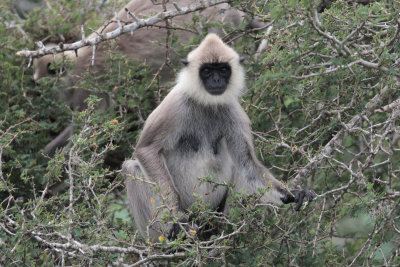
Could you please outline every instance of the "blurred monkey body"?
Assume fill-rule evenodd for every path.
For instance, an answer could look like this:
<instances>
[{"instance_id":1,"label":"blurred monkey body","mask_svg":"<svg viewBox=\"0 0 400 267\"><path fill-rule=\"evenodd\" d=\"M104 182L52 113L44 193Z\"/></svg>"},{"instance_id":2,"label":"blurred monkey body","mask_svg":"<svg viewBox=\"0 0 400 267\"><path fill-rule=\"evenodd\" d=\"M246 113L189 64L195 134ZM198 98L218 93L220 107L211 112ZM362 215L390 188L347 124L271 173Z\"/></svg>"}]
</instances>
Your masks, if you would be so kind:
<instances>
[{"instance_id":1,"label":"blurred monkey body","mask_svg":"<svg viewBox=\"0 0 400 267\"><path fill-rule=\"evenodd\" d=\"M162 67L159 77L161 81L170 81L174 76L173 69L165 65L167 49L165 43L168 33L165 23L161 22L154 26L141 28L130 34L124 34L115 39L116 45L116 50L137 63L145 63L156 71ZM66 59L72 63L73 68L62 77L63 85L72 86L82 78L83 74L89 71L96 76L107 72L107 51L110 47L109 42L103 42L97 45L94 60L94 66L91 65L92 57L92 47L84 47L74 51L67 51L62 54L45 56L34 60L34 80L37 81L43 77L51 75L54 71L52 64L59 66L59 62ZM192 23L199 20L203 23L224 22L223 29L210 29L210 31L222 32L226 29L233 29L239 26L244 20L244 13L233 8L226 4L219 4L196 13L192 13L172 18L169 23L172 35L178 38L180 43L189 43L196 36L202 33L202 29L186 28ZM88 38L95 35L112 31L118 28L117 19L124 23L131 23L135 20L127 13L126 8L138 17L150 16L163 11L162 5L154 5L151 0L132 0L120 11L110 24L97 30L97 33L92 33ZM92 92L75 87L71 89L66 89L59 93L58 97L66 102L69 107L74 110L81 110L86 107L85 100ZM45 147L45 153L53 154L57 148L64 145L69 137L70 130L66 129L50 143ZM102 100L98 107L100 109L106 109L113 103L109 96L102 96ZM247 26L254 28L260 28L263 24L256 20L252 20ZM169 49L169 55L172 60L180 57L174 49ZM193 3L189 0L182 0L177 3L183 7ZM166 5L167 10L176 9L170 0Z\"/></svg>"},{"instance_id":2,"label":"blurred monkey body","mask_svg":"<svg viewBox=\"0 0 400 267\"><path fill-rule=\"evenodd\" d=\"M203 197L202 201L214 209L219 209L227 213L229 205L225 203L228 195L228 187L218 186L213 190L214 184L209 182L199 183L198 177L213 177L217 184L232 184L235 191L250 194L257 194L259 189L268 189L259 201L279 204L295 202L300 206L305 195L310 202L313 194L307 190L291 192L262 165L255 156L249 118L240 105L238 99L245 89L245 76L239 55L215 34L209 34L196 49L191 52L183 63L186 65L178 75L177 84L148 118L136 148L135 154L136 160L128 160L124 162L122 172L127 180L127 191L134 219L142 235L155 238L161 234L174 238L180 229L171 225L165 229L156 221L147 228L157 211L156 207L166 204L172 208L174 212L184 211L196 201L194 193ZM159 184L161 189L158 194L153 194L153 188L150 184ZM160 197L161 195L165 197L164 204ZM188 221L184 216L182 222Z\"/></svg>"},{"instance_id":3,"label":"blurred monkey body","mask_svg":"<svg viewBox=\"0 0 400 267\"><path fill-rule=\"evenodd\" d=\"M145 62L155 69L159 68L165 63L165 59L167 48L164 42L168 34L168 30L164 22L161 22L156 25L137 29L131 34L124 34L115 39L116 43L116 49L134 62L140 63ZM239 26L244 20L244 13L233 8L226 4L219 4L219 5L207 8L197 13L191 13L175 17L170 20L171 34L177 36L181 43L189 43L192 38L202 33L202 29L188 28L186 27L199 19L202 23L213 23L220 22L225 24L224 28L228 29L232 29ZM91 65L92 53L92 47L88 46L78 49L76 53L73 51L65 51L63 56L69 59L74 63L74 68L68 74L64 80L67 84L71 84L85 72L90 71L96 74L101 74L105 72L105 62L107 58L106 52L109 48L108 42L103 42L97 45L93 66ZM123 23L131 23L135 21L127 12L126 8L138 17L143 17L150 16L163 11L162 4L154 5L151 0L132 0L123 8L118 13L106 27L102 27L88 37L88 39L102 33L111 32L119 27L117 21L119 20ZM48 76L52 74L48 67L55 61L60 61L63 57L59 55L47 55L34 60L34 80L38 80L43 77ZM161 75L161 79L168 80L173 78L173 73L165 67ZM248 26L254 28L264 26L257 20L252 20ZM180 6L187 6L193 3L193 1L187 0L178 1ZM170 0L166 5L167 10L176 9ZM170 49L171 57L173 59L179 56L173 49ZM209 30L221 33L221 30L213 28ZM204 22L201 18L208 18ZM198 14L199 18L195 18Z\"/></svg>"}]
</instances>

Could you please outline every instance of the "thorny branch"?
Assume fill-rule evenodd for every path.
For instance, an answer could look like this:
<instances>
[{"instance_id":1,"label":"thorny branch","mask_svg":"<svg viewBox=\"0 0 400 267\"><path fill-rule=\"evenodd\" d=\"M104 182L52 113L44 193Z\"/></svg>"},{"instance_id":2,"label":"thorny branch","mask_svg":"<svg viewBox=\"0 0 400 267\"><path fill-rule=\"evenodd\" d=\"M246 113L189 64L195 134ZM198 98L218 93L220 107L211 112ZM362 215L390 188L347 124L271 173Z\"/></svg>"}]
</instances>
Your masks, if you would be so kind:
<instances>
[{"instance_id":1,"label":"thorny branch","mask_svg":"<svg viewBox=\"0 0 400 267\"><path fill-rule=\"evenodd\" d=\"M399 229L392 217L400 218L395 208L398 208L400 194L398 187L400 168L397 157L400 150L399 105L399 56L393 53L399 32L399 23L397 15L380 22L373 21L376 15L371 14L358 21L354 27L348 27L346 19L335 14L319 15L315 12L290 10L298 15L295 22L286 27L276 28L269 35L281 41L292 27L308 31L312 29L313 33L304 38L298 35L280 43L280 50L291 52L295 49L301 50L291 63L284 65L275 59L275 66L279 64L282 71L291 75L289 79L277 82L267 89L277 93L278 111L271 113L265 97L265 91L255 92L251 102L245 102L250 110L255 110L270 117L271 124L269 132L253 132L260 145L270 149L272 143L274 148L270 154L275 157L290 158L290 153L282 153L281 150L292 151L293 168L272 165L278 172L293 173L293 177L287 179L291 187L303 187L316 188L325 183L322 190L316 191L317 198L314 212L317 223L313 228L312 249L312 256L318 255L321 242L331 239L335 245L337 239L346 241L346 235L338 233L337 226L342 222L338 213L348 204L357 210L349 201L358 202L357 207L368 210L370 218L374 226L365 236L360 237L363 243L354 255L346 252L350 266L373 266L378 253L385 266L395 266L396 258L399 254L398 235L392 239L394 247L390 255L381 249L382 242L395 231ZM338 86L337 95L324 102L325 98L310 100L313 95L318 97L317 90L328 91L332 80ZM287 124L282 116L294 117L304 121L299 129L289 129L296 123ZM300 107L289 114L285 98L295 99ZM279 87L286 82L296 88L290 93L282 96ZM326 140L321 146L321 139L324 135L313 130L314 127L323 133L323 129L319 125L329 128L335 130L327 131ZM288 256L288 261L295 267L300 249ZM382 194L368 201L368 192L374 192L374 188L380 188ZM382 33L385 39L375 43L370 39ZM331 27L333 22L339 24L343 23L347 31L342 31L337 27ZM302 48L307 38L313 39L307 49ZM388 61L382 58L383 53L391 53L392 58ZM296 230L291 226L290 230L280 229L289 235ZM331 225L330 230L322 226L327 219ZM347 79L360 79L360 83L349 83ZM265 61L273 61L274 55L267 55ZM298 69L292 71L290 66L296 62ZM332 126L326 126L329 121L334 122ZM328 16L330 23L323 23ZM297 111L305 117L296 116ZM280 68L273 68L276 73ZM360 105L361 98L364 104ZM363 73L369 73L363 77Z\"/></svg>"},{"instance_id":2,"label":"thorny branch","mask_svg":"<svg viewBox=\"0 0 400 267\"><path fill-rule=\"evenodd\" d=\"M97 33L97 36L91 39L87 39L83 38L82 40L69 44L61 44L47 49L43 44L38 44L40 49L33 51L24 50L16 52L18 56L33 58L43 56L49 54L53 54L63 52L63 51L74 50L87 46L95 46L104 41L116 38L122 34L135 31L136 30L148 26L152 26L158 23L172 18L178 16L190 13L223 3L227 3L231 0L201 0L187 7L183 7L176 10L172 10L161 12L146 19L136 19L137 17L131 12L127 13L135 18L135 22L125 25L119 24L118 28L112 31L105 33Z\"/></svg>"},{"instance_id":3,"label":"thorny branch","mask_svg":"<svg viewBox=\"0 0 400 267\"><path fill-rule=\"evenodd\" d=\"M300 183L300 179L306 177L329 157L333 151L335 151L336 147L342 143L348 131L353 128L358 124L363 116L369 115L374 107L385 100L385 93L388 87L384 87L381 92L380 92L372 98L370 103L367 104L363 112L354 116L349 122L343 125L343 129L337 132L319 153L311 159L310 159L308 164L299 170L295 178L291 180L291 186L295 187ZM313 17L309 12L308 14L308 18L316 31L322 36L332 42L337 49L343 48L346 52L344 56L347 57L358 54L357 52L353 53L350 50L345 44L347 42L366 25L365 21L359 25L348 35L341 42L331 33L322 31L319 27L322 26L316 10ZM389 68L380 65L377 63L370 62L363 59L358 59L344 66L333 67L321 73L315 73L299 76L291 76L296 79L305 79L320 75L326 75L337 71L343 68L347 68L351 69L352 65L360 64L365 67L379 70L383 72L387 72ZM386 111L392 107L397 106L397 102L393 102L385 107L379 108L374 112L382 111ZM399 71L395 75L400 76ZM396 80L399 85L400 83Z\"/></svg>"}]
</instances>

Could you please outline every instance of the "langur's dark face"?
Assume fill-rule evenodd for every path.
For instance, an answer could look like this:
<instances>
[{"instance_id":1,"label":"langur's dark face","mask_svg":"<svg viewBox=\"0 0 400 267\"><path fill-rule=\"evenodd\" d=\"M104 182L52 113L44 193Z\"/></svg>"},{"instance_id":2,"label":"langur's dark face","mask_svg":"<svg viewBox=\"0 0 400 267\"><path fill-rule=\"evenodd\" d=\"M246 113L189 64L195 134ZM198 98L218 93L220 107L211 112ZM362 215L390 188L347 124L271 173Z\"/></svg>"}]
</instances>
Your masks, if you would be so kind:
<instances>
[{"instance_id":1,"label":"langur's dark face","mask_svg":"<svg viewBox=\"0 0 400 267\"><path fill-rule=\"evenodd\" d=\"M229 83L231 75L231 68L229 64L225 63L206 63L201 66L199 73L200 77L207 92L213 95L220 95L224 93Z\"/></svg>"}]
</instances>

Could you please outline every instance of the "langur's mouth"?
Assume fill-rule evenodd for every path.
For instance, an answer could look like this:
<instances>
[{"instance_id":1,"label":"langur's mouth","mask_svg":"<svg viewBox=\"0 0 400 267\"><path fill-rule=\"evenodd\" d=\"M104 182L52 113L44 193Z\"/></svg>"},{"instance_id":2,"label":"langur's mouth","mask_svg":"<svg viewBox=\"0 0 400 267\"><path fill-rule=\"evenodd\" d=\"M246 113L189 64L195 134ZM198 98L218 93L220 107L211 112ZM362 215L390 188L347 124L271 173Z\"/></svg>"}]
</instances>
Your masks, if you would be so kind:
<instances>
[{"instance_id":1,"label":"langur's mouth","mask_svg":"<svg viewBox=\"0 0 400 267\"><path fill-rule=\"evenodd\" d=\"M212 95L221 95L225 92L226 88L227 87L217 87L213 88L208 88L206 89L208 93L210 93Z\"/></svg>"}]
</instances>

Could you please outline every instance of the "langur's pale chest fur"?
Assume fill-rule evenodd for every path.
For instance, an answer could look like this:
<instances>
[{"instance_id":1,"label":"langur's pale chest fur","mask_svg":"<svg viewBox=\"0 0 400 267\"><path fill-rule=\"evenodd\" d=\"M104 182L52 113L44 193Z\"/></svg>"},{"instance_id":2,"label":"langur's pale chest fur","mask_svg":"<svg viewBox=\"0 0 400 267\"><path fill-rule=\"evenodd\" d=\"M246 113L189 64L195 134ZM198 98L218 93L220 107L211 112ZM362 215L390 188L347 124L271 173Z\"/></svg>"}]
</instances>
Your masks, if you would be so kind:
<instances>
[{"instance_id":1,"label":"langur's pale chest fur","mask_svg":"<svg viewBox=\"0 0 400 267\"><path fill-rule=\"evenodd\" d=\"M217 208L226 195L226 187L221 186L215 187L213 183L203 182L200 181L206 177L218 183L231 183L234 169L233 162L228 150L225 138L226 133L235 123L230 115L230 108L225 105L214 105L208 106L197 103L193 99L187 98L181 104L182 111L179 116L177 126L171 133L169 142L170 146L163 153L165 157L167 167L174 182L174 186L180 196L182 208L187 209L195 200L195 195L201 196L204 203L210 203L210 208Z\"/></svg>"}]
</instances>

